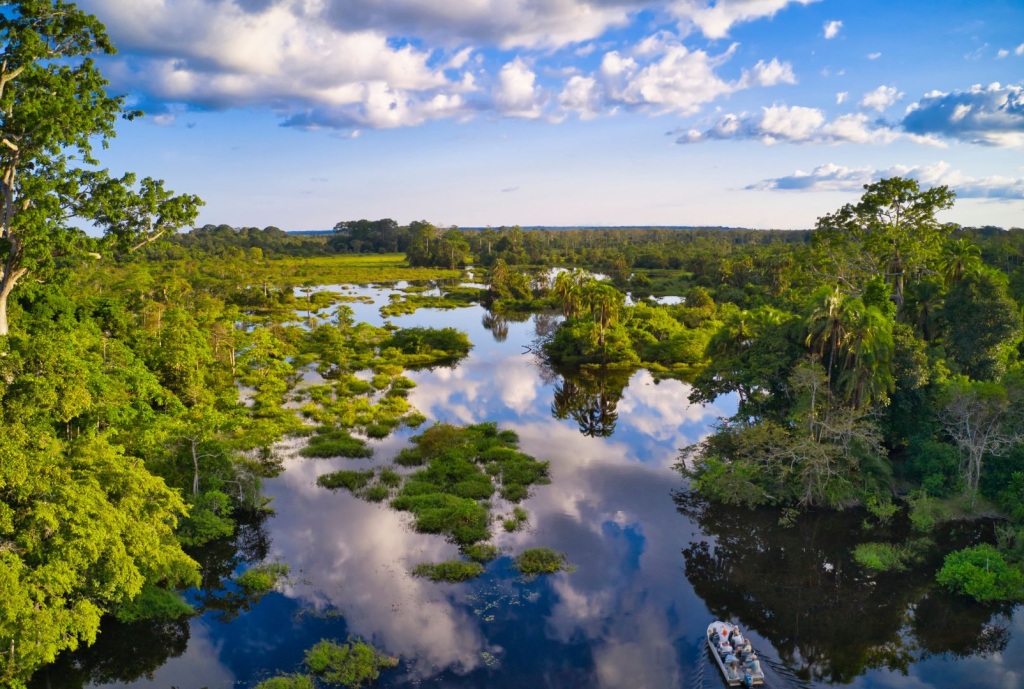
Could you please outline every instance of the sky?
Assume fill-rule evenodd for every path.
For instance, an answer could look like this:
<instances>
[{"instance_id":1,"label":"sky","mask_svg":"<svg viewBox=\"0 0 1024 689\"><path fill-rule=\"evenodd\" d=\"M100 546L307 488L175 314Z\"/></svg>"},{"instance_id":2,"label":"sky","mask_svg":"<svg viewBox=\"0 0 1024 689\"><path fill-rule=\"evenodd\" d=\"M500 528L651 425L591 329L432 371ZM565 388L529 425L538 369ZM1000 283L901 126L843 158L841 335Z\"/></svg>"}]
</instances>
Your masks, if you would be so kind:
<instances>
[{"instance_id":1,"label":"sky","mask_svg":"<svg viewBox=\"0 0 1024 689\"><path fill-rule=\"evenodd\" d=\"M942 219L967 225L1024 226L1024 2L1018 0L175 0L79 0L78 4L101 19L120 52L99 60L113 92L123 93L148 116L122 126L102 162L112 170L162 178L177 192L198 194L207 203L198 222L321 231L342 220L387 218L466 227L513 225L716 225L767 228L813 228L816 218L857 199L864 184L891 175L912 176L924 186L947 184L958 193L957 206Z\"/></svg>"}]
</instances>

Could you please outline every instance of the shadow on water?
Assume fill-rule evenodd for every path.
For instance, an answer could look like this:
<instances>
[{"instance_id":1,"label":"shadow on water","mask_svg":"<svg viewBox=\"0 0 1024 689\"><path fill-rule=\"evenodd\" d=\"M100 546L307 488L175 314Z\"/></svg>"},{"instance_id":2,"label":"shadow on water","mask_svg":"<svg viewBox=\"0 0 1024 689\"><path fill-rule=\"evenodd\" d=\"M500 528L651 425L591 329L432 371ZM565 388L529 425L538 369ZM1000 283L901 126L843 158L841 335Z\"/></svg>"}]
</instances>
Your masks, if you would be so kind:
<instances>
[{"instance_id":1,"label":"shadow on water","mask_svg":"<svg viewBox=\"0 0 1024 689\"><path fill-rule=\"evenodd\" d=\"M991 524L959 524L935 534L936 545L924 561L902 573L872 575L864 572L852 558L853 547L864 541L899 541L910 535L906 521L866 531L863 527L864 511L806 514L790 527L779 526L777 511L754 511L711 505L685 492L675 495L679 510L699 524L704 537L683 549L687 579L715 617L736 622L755 639L766 639L780 659L770 663L780 675L802 682L852 683L867 671L882 669L906 675L911 665L937 655L946 658L991 657L1003 652L1008 644L1010 606L985 607L945 593L934 584L934 573L941 565L941 553L991 535Z\"/></svg>"}]
</instances>

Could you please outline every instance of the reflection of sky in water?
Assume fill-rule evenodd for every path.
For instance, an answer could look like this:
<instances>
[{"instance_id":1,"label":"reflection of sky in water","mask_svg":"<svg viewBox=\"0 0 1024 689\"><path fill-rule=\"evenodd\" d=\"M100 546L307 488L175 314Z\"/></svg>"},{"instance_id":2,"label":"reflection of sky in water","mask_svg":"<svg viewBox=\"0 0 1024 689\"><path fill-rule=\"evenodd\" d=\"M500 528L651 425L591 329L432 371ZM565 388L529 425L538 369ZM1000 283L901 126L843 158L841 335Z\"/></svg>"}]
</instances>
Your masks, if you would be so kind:
<instances>
[{"instance_id":1,"label":"reflection of sky in water","mask_svg":"<svg viewBox=\"0 0 1024 689\"><path fill-rule=\"evenodd\" d=\"M390 320L399 326L454 326L468 332L476 348L456 367L409 372L418 385L409 400L432 420L466 423L493 420L520 433L523 450L551 463L552 485L536 487L523 506L531 513L527 530L508 534L495 523L493 541L508 555L533 546L563 550L577 569L525 583L510 573L508 556L491 564L482 580L460 585L434 584L407 574L415 563L453 558L458 551L439 537L412 532L405 514L316 486L316 476L343 467L357 468L384 463L407 442L408 430L377 443L373 460L306 460L290 454L284 474L266 486L278 513L268 521L273 555L291 564L291 582L283 594L273 594L227 625L207 615L193 622L189 649L138 686L243 686L271 674L298 670L304 650L321 639L360 635L404 661L398 670L382 675L382 685L400 685L417 678L451 685L516 687L537 683L547 686L664 687L691 685L710 613L686 579L681 551L701 533L677 510L670 493L683 484L671 467L680 448L702 438L716 419L735 410L733 398L703 409L687 403L688 386L672 379L658 383L647 372L634 373L619 403L615 433L607 438L582 436L575 421L552 418L554 385L524 348L535 339L534 321L508 324L507 340L499 342L482 326L483 308L473 307L443 312L424 310ZM950 661L941 657L911 666L908 676L872 670L856 683L865 686L1018 686L1017 676L998 659ZM359 320L380 324L379 306L388 302L386 290L369 287L357 291L374 296L375 304L349 304ZM1024 654L1018 628L1006 654ZM771 645L753 635L764 651ZM499 516L509 506L498 503Z\"/></svg>"}]
</instances>

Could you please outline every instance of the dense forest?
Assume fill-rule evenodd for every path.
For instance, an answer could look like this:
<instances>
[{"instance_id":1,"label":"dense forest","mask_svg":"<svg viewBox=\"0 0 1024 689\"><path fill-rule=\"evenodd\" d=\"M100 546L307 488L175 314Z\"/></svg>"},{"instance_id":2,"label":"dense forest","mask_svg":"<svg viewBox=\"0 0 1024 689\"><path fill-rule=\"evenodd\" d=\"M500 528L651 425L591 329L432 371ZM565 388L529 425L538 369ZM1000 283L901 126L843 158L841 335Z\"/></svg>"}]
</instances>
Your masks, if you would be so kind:
<instances>
[{"instance_id":1,"label":"dense forest","mask_svg":"<svg viewBox=\"0 0 1024 689\"><path fill-rule=\"evenodd\" d=\"M551 314L553 326L535 350L549 365L591 374L558 390L555 415L578 418L585 433L598 434L614 419L617 378L638 368L689 382L695 405L735 393L740 408L706 440L685 450L678 465L696 496L729 505L776 508L784 521L804 510L863 507L883 522L904 509L921 534L951 520L998 516L997 539L948 554L936 577L941 585L981 601L1024 599L1024 368L1021 364L1024 229L964 228L941 221L955 201L954 191L899 178L881 180L806 231L612 229L554 230L440 228L422 220L403 227L391 219L340 222L328 238L214 224L179 233L196 222L202 200L170 191L157 179L109 175L94 156L114 137L116 121L142 116L111 94L90 55L114 52L101 24L67 3L26 0L0 18L5 43L0 72L0 204L0 598L0 683L16 687L64 651L94 642L103 619L180 618L197 612L180 594L204 577L194 549L238 534L238 524L272 510L260 488L281 469L276 446L284 437L305 438L304 456L366 456L365 441L426 421L407 401L406 368L459 360L473 344L455 329L375 327L355 322L344 303L355 298L316 286L458 279L469 265L481 287L445 285L443 297L409 295L396 309L484 303L496 334L503 320L534 312ZM485 501L495 492L514 503L546 480L546 466L519 452L515 436L485 424L460 429L439 425L424 431L402 457L418 474L339 472L322 482L412 513L417 527L458 542L468 560L427 566L418 576L474 577L491 521ZM929 545L919 539L860 544L857 558L877 569L898 569ZM557 572L557 556L526 551L518 566ZM371 674L392 662L357 644ZM303 368L319 372L325 383L297 390ZM311 653L310 667L343 651L325 646ZM339 307L334 318L319 317L327 306Z\"/></svg>"}]
</instances>

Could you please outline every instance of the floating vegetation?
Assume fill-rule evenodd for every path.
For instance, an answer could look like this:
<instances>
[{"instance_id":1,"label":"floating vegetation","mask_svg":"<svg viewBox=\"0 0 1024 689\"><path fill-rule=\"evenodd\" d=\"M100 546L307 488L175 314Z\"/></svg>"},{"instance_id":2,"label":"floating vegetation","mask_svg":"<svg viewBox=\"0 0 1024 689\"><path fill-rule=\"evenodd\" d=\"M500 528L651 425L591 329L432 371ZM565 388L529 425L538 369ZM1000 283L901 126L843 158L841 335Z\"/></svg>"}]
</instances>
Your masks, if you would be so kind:
<instances>
[{"instance_id":1,"label":"floating vegetation","mask_svg":"<svg viewBox=\"0 0 1024 689\"><path fill-rule=\"evenodd\" d=\"M373 478L374 474L374 470L343 470L318 476L317 484L323 487L331 489L338 489L342 488L352 491L356 491L366 487Z\"/></svg>"},{"instance_id":2,"label":"floating vegetation","mask_svg":"<svg viewBox=\"0 0 1024 689\"><path fill-rule=\"evenodd\" d=\"M317 689L313 679L305 675L296 674L290 675L282 675L262 681L254 689Z\"/></svg>"},{"instance_id":3,"label":"floating vegetation","mask_svg":"<svg viewBox=\"0 0 1024 689\"><path fill-rule=\"evenodd\" d=\"M253 566L235 577L235 583L241 587L246 594L253 595L262 595L276 589L279 583L289 575L289 564L282 562L270 562Z\"/></svg>"},{"instance_id":4,"label":"floating vegetation","mask_svg":"<svg viewBox=\"0 0 1024 689\"><path fill-rule=\"evenodd\" d=\"M391 492L390 488L386 485L380 483L376 483L366 488L361 494L362 497L371 502L382 502L390 496Z\"/></svg>"},{"instance_id":5,"label":"floating vegetation","mask_svg":"<svg viewBox=\"0 0 1024 689\"><path fill-rule=\"evenodd\" d=\"M486 563L492 561L497 558L499 553L498 549L495 545L486 543L464 546L461 551L463 555L473 561L480 563Z\"/></svg>"},{"instance_id":6,"label":"floating vegetation","mask_svg":"<svg viewBox=\"0 0 1024 689\"><path fill-rule=\"evenodd\" d=\"M512 516L503 521L503 526L506 531L513 532L523 529L528 522L529 513L520 507L514 507Z\"/></svg>"},{"instance_id":7,"label":"floating vegetation","mask_svg":"<svg viewBox=\"0 0 1024 689\"><path fill-rule=\"evenodd\" d=\"M397 658L387 656L359 639L349 638L348 642L344 644L324 639L306 652L304 663L308 671L324 684L332 686L355 687L366 686L379 678L381 670L392 668L398 664Z\"/></svg>"},{"instance_id":8,"label":"floating vegetation","mask_svg":"<svg viewBox=\"0 0 1024 689\"><path fill-rule=\"evenodd\" d=\"M402 475L392 469L386 468L381 470L378 478L381 484L390 487L398 487L401 483L402 479Z\"/></svg>"},{"instance_id":9,"label":"floating vegetation","mask_svg":"<svg viewBox=\"0 0 1024 689\"><path fill-rule=\"evenodd\" d=\"M484 567L477 562L470 562L459 560L452 560L439 563L422 563L415 566L412 571L413 576L425 578L435 582L457 583L476 578L484 572Z\"/></svg>"},{"instance_id":10,"label":"floating vegetation","mask_svg":"<svg viewBox=\"0 0 1024 689\"><path fill-rule=\"evenodd\" d=\"M446 288L442 296L421 294L417 288L407 288L390 296L390 303L379 308L381 315L386 318L413 313L420 308L428 308L449 310L458 308L467 307L479 302L483 295L484 291L477 288L461 287Z\"/></svg>"},{"instance_id":11,"label":"floating vegetation","mask_svg":"<svg viewBox=\"0 0 1024 689\"><path fill-rule=\"evenodd\" d=\"M352 437L348 431L340 429L318 429L317 433L310 438L308 445L298 452L304 457L323 458L339 457L356 458L365 458L373 456L373 451L363 440Z\"/></svg>"},{"instance_id":12,"label":"floating vegetation","mask_svg":"<svg viewBox=\"0 0 1024 689\"><path fill-rule=\"evenodd\" d=\"M910 541L904 544L869 542L857 545L854 551L854 558L858 564L868 569L880 572L900 572L908 570L908 565L920 562L929 548L935 544L929 539L923 538Z\"/></svg>"},{"instance_id":13,"label":"floating vegetation","mask_svg":"<svg viewBox=\"0 0 1024 689\"><path fill-rule=\"evenodd\" d=\"M466 334L452 327L438 329L432 328L415 327L399 330L380 343L381 357L408 364L426 363L465 356L473 346ZM389 354L389 349L394 351Z\"/></svg>"},{"instance_id":14,"label":"floating vegetation","mask_svg":"<svg viewBox=\"0 0 1024 689\"><path fill-rule=\"evenodd\" d=\"M568 564L565 554L546 548L527 549L515 558L515 566L520 573L528 575L547 574L556 573L562 571L572 571L572 567Z\"/></svg>"},{"instance_id":15,"label":"floating vegetation","mask_svg":"<svg viewBox=\"0 0 1024 689\"><path fill-rule=\"evenodd\" d=\"M404 449L395 459L397 465L426 467L406 477L397 497L392 502L393 508L412 512L415 516L415 529L428 533L445 533L456 543L467 545L489 538L489 504L480 504L492 497L497 490L508 500L517 501L527 497L529 485L548 482L548 464L518 451L518 437L513 431L499 431L496 424L490 423L461 427L438 422L419 436L412 437L413 447Z\"/></svg>"}]
</instances>

